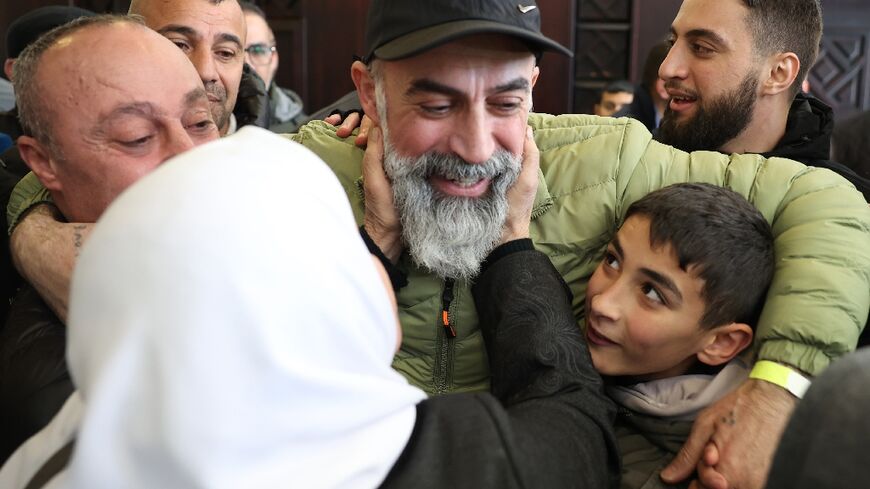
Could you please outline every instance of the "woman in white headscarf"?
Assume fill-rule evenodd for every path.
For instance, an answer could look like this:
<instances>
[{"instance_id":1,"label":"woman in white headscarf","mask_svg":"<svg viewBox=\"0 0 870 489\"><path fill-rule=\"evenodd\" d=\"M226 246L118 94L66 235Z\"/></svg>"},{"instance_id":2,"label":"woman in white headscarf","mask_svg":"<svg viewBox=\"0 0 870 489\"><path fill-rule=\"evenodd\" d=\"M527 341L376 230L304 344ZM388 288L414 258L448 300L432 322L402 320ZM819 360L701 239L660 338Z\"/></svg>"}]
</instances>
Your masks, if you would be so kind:
<instances>
[{"instance_id":1,"label":"woman in white headscarf","mask_svg":"<svg viewBox=\"0 0 870 489\"><path fill-rule=\"evenodd\" d=\"M494 394L449 395L429 400L389 367L399 339L394 303L359 235L344 192L330 170L305 148L259 129L244 129L235 136L190 151L161 167L121 195L99 222L79 260L73 281L69 322L68 362L78 390L51 424L22 447L0 473L1 487L152 488L598 487L612 483L617 458L609 425L611 411L574 321L561 281L544 255L528 250L493 255L475 288L492 367Z\"/></svg>"}]
</instances>

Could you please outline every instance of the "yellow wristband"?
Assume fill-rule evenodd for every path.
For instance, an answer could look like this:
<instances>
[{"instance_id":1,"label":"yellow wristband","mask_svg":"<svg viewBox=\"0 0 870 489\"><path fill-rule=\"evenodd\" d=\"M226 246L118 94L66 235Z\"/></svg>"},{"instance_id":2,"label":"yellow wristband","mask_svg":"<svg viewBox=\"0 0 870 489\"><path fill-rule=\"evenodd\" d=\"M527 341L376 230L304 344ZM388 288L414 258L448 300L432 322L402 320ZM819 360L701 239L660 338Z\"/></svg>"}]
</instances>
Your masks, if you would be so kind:
<instances>
[{"instance_id":1,"label":"yellow wristband","mask_svg":"<svg viewBox=\"0 0 870 489\"><path fill-rule=\"evenodd\" d=\"M796 371L791 368L772 361L760 360L755 365L750 373L749 378L762 380L779 386L785 389L800 400L812 382Z\"/></svg>"}]
</instances>

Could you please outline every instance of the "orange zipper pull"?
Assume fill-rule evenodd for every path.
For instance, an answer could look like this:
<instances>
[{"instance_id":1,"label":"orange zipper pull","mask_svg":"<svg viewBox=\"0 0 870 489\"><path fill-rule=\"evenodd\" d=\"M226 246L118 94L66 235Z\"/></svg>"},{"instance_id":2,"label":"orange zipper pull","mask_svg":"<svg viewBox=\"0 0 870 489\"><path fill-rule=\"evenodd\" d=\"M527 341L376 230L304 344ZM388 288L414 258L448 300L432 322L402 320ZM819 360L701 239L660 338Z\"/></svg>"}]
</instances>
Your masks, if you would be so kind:
<instances>
[{"instance_id":1,"label":"orange zipper pull","mask_svg":"<svg viewBox=\"0 0 870 489\"><path fill-rule=\"evenodd\" d=\"M457 335L455 329L449 319L449 308L453 298L454 279L446 279L442 295L442 324L446 331L447 336L454 339Z\"/></svg>"}]
</instances>

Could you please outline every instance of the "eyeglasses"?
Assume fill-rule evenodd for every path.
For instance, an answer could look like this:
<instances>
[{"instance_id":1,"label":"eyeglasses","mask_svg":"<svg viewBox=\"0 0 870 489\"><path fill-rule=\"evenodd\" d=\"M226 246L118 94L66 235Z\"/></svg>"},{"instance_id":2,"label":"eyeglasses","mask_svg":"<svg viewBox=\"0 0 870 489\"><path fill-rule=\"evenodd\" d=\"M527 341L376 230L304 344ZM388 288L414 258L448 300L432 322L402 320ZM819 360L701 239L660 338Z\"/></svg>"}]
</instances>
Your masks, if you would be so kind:
<instances>
[{"instance_id":1,"label":"eyeglasses","mask_svg":"<svg viewBox=\"0 0 870 489\"><path fill-rule=\"evenodd\" d=\"M276 46L272 45L271 46L263 43L249 45L245 50L251 63L257 65L267 65L272 61L272 57L276 50Z\"/></svg>"}]
</instances>

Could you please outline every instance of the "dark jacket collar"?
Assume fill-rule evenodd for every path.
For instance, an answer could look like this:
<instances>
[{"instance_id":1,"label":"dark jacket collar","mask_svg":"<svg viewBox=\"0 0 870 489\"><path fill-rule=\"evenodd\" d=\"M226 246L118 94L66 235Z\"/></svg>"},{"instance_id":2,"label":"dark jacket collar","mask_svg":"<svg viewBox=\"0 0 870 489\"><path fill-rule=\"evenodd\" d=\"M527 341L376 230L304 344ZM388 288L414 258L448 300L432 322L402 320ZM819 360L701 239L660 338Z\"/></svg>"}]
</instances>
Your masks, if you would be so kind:
<instances>
[{"instance_id":1,"label":"dark jacket collar","mask_svg":"<svg viewBox=\"0 0 870 489\"><path fill-rule=\"evenodd\" d=\"M850 181L864 196L866 200L870 201L870 180L857 175L852 169L830 159L831 138L834 125L833 110L823 102L809 95L801 93L797 95L791 106L787 122L785 134L775 149L761 155L767 157L782 157L798 161L807 165L830 169Z\"/></svg>"},{"instance_id":2,"label":"dark jacket collar","mask_svg":"<svg viewBox=\"0 0 870 489\"><path fill-rule=\"evenodd\" d=\"M799 93L792 103L788 117L784 136L773 150L762 155L766 157L784 157L812 165L814 161L830 159L831 137L834 125L833 110L823 102L807 94Z\"/></svg>"}]
</instances>

